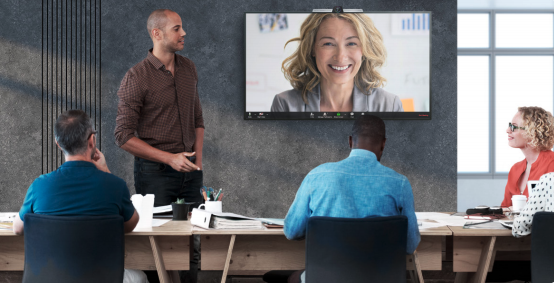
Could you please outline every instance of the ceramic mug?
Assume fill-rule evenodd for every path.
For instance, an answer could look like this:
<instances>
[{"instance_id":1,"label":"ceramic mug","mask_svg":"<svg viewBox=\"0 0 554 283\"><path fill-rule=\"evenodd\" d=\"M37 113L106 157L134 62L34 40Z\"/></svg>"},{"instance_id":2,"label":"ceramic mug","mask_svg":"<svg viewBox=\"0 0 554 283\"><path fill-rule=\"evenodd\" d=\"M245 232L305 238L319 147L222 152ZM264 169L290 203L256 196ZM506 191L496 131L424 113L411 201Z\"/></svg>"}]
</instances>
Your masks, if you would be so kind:
<instances>
[{"instance_id":1,"label":"ceramic mug","mask_svg":"<svg viewBox=\"0 0 554 283\"><path fill-rule=\"evenodd\" d=\"M206 211L214 213L221 213L222 211L222 201L205 201L205 204L201 204L198 208L199 209L201 209L203 206Z\"/></svg>"}]
</instances>

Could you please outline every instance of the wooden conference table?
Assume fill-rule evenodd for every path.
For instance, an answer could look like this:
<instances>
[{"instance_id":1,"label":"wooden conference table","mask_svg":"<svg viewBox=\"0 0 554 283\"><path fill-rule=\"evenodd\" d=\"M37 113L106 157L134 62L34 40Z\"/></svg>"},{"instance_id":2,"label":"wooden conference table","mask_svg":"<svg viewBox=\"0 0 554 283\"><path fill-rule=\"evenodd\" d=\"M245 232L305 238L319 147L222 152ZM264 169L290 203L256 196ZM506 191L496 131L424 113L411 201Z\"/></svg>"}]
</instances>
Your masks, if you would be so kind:
<instances>
[{"instance_id":1,"label":"wooden conference table","mask_svg":"<svg viewBox=\"0 0 554 283\"><path fill-rule=\"evenodd\" d=\"M282 229L254 230L205 230L198 228L193 228L189 221L171 221L159 227L154 227L149 231L136 231L126 234L125 243L125 267L130 269L149 270L157 270L162 282L173 282L178 273L166 271L188 270L190 258L190 235L201 235L201 270L223 270L222 283L228 274L260 274L269 270L296 270L303 269L305 265L305 241L290 241L285 238ZM510 230L463 229L462 227L444 227L420 229L421 241L417 249L416 261L420 271L415 267L413 256L407 256L407 270L417 270L417 277L422 281L421 270L441 270L443 257L443 240L445 236L453 236L453 264L454 272L458 272L455 282L485 282L486 271L490 270L497 251L521 251L530 249L530 237L520 239L512 238ZM0 230L0 271L22 271L24 267L24 250L23 237L14 235L11 231Z\"/></svg>"}]
</instances>

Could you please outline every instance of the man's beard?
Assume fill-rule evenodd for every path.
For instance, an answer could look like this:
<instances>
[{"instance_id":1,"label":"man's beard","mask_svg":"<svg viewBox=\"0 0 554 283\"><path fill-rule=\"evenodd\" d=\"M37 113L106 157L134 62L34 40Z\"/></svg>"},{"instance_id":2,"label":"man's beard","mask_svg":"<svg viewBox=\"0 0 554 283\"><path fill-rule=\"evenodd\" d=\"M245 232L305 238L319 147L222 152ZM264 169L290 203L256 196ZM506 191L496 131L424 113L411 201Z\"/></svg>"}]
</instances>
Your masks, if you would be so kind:
<instances>
[{"instance_id":1,"label":"man's beard","mask_svg":"<svg viewBox=\"0 0 554 283\"><path fill-rule=\"evenodd\" d=\"M183 50L184 46L182 47L177 43L173 44L175 43L167 42L165 39L164 41L164 48L167 52L174 53L178 51L179 51Z\"/></svg>"}]
</instances>

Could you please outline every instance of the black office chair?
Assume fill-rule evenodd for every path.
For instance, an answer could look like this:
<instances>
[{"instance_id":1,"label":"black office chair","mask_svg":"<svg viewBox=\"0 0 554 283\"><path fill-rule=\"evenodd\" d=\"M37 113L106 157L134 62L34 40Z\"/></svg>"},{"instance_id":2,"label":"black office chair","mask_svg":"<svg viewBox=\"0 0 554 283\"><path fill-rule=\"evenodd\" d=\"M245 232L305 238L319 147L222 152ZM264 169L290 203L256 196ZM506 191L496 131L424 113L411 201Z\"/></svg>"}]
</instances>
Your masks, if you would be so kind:
<instances>
[{"instance_id":1,"label":"black office chair","mask_svg":"<svg viewBox=\"0 0 554 283\"><path fill-rule=\"evenodd\" d=\"M552 241L554 234L554 212L538 212L534 214L531 233L531 278L533 283L539 283L546 282L550 283L554 281L554 269L552 268L554 265L554 242Z\"/></svg>"},{"instance_id":2,"label":"black office chair","mask_svg":"<svg viewBox=\"0 0 554 283\"><path fill-rule=\"evenodd\" d=\"M30 283L39 282L43 283L84 282L123 282L124 270L124 240L123 219L120 215L106 216L55 216L32 214L25 214L24 229L25 257L23 283Z\"/></svg>"},{"instance_id":3,"label":"black office chair","mask_svg":"<svg viewBox=\"0 0 554 283\"><path fill-rule=\"evenodd\" d=\"M390 217L373 217L357 219L351 218L311 217L308 222L306 241L306 282L310 283L315 282L391 282L406 282L407 216L392 216ZM292 272L272 271L265 274L263 279L267 282L286 282L285 276Z\"/></svg>"}]
</instances>

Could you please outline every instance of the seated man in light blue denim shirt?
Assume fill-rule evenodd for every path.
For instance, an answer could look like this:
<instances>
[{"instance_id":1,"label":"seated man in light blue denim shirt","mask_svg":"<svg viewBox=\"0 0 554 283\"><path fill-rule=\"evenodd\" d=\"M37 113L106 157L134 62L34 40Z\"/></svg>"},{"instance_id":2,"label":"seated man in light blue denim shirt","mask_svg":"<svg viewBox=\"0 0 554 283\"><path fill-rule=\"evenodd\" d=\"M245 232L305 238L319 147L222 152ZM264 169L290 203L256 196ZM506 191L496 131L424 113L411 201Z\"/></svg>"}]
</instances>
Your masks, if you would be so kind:
<instances>
[{"instance_id":1,"label":"seated man in light blue denim shirt","mask_svg":"<svg viewBox=\"0 0 554 283\"><path fill-rule=\"evenodd\" d=\"M311 171L304 179L289 210L285 220L284 231L288 239L301 239L305 237L306 230L309 217L314 216L340 217L347 218L362 218L370 216L386 216L405 215L408 219L408 229L406 253L412 254L420 242L420 236L414 208L414 201L411 185L406 177L380 164L380 160L385 146L385 123L379 118L372 115L361 116L355 121L349 141L351 151L350 156L342 161L320 165Z\"/></svg>"}]
</instances>

